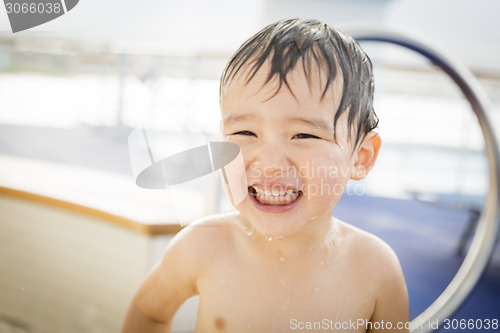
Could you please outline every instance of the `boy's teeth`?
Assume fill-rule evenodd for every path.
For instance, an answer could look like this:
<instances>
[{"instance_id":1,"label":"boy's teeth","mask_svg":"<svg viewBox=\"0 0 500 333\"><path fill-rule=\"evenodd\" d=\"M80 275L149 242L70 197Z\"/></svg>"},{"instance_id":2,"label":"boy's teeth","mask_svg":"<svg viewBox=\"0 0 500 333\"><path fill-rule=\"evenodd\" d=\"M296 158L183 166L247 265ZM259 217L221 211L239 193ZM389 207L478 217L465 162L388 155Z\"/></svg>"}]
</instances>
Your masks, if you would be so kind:
<instances>
[{"instance_id":1,"label":"boy's teeth","mask_svg":"<svg viewBox=\"0 0 500 333\"><path fill-rule=\"evenodd\" d=\"M287 194L288 194L292 195L295 191L295 193L297 192L292 189L290 189L286 190L282 188L274 188L276 187L268 188L264 188L254 187L252 186L256 193L257 194L263 194L269 196L283 196Z\"/></svg>"},{"instance_id":2,"label":"boy's teeth","mask_svg":"<svg viewBox=\"0 0 500 333\"><path fill-rule=\"evenodd\" d=\"M271 190L267 189L261 189L254 187L256 193L255 196L258 201L264 204L275 205L285 205L290 203L296 200L299 196L299 191L295 191L290 189L285 191L286 190L274 189Z\"/></svg>"}]
</instances>

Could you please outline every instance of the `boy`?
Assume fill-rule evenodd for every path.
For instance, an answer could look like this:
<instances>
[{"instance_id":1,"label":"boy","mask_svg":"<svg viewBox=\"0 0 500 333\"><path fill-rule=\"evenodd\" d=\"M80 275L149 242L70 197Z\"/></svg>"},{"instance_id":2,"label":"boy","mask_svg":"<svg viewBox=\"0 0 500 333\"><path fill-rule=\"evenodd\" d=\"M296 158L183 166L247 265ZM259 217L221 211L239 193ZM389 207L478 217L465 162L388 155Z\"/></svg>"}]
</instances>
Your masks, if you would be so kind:
<instances>
[{"instance_id":1,"label":"boy","mask_svg":"<svg viewBox=\"0 0 500 333\"><path fill-rule=\"evenodd\" d=\"M131 302L122 332L169 332L174 313L186 299L194 295L200 295L196 332L269 332L310 331L341 332L407 332L408 302L406 287L398 260L390 248L376 237L331 217L332 210L342 195L349 179L359 180L365 177L374 164L381 142L374 130L378 122L372 106L373 84L371 63L354 39L316 20L295 19L281 21L266 27L242 45L227 65L221 80L220 97L222 116L221 129L226 138L240 147L245 164L248 195L236 207L238 212L204 219L183 229L169 245L160 264L152 271Z\"/></svg>"}]
</instances>

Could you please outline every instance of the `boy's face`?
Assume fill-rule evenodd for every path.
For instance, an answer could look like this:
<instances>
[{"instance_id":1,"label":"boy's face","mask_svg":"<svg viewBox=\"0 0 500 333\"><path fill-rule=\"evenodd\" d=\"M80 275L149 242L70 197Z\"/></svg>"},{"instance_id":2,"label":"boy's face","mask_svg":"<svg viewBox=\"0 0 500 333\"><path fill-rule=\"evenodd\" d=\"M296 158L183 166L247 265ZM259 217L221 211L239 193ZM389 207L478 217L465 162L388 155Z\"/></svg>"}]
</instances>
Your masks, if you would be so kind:
<instances>
[{"instance_id":1,"label":"boy's face","mask_svg":"<svg viewBox=\"0 0 500 333\"><path fill-rule=\"evenodd\" d=\"M334 137L333 118L342 98L342 78L339 74L322 100L321 96L326 78L318 71L307 80L300 65L286 77L291 89L284 86L276 93L278 84L275 79L263 86L267 74L262 68L250 82L246 83L246 73L238 75L222 92L221 100L222 120L221 129L228 141L237 144L241 149L245 164L249 195L236 207L260 234L276 238L280 238L293 234L314 220L330 220L331 210L341 197L350 178L356 178L355 174L358 151L353 153L352 141L348 137L346 111L336 124L336 136Z\"/></svg>"}]
</instances>

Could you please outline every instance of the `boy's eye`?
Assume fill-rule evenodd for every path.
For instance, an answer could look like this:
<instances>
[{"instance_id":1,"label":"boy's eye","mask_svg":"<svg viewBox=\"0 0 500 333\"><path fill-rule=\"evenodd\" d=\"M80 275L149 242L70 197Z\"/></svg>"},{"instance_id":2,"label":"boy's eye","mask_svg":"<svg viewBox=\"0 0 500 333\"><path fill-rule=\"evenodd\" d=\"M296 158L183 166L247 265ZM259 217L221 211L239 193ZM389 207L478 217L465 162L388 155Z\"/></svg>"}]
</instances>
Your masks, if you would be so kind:
<instances>
[{"instance_id":1,"label":"boy's eye","mask_svg":"<svg viewBox=\"0 0 500 333\"><path fill-rule=\"evenodd\" d=\"M304 133L300 133L293 136L294 139L320 139L319 137L311 134Z\"/></svg>"},{"instance_id":2,"label":"boy's eye","mask_svg":"<svg viewBox=\"0 0 500 333\"><path fill-rule=\"evenodd\" d=\"M245 130L241 131L239 131L232 134L235 135L241 135L252 136L256 136L253 132Z\"/></svg>"}]
</instances>

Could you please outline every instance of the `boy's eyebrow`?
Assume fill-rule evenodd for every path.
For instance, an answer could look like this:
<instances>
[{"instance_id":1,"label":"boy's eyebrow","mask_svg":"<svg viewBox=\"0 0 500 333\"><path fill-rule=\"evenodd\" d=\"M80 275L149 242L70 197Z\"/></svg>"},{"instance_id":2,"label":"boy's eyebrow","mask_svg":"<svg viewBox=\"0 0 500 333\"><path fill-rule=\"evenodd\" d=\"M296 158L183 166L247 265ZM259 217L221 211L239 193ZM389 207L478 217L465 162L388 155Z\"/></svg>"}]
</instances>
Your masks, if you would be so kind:
<instances>
[{"instance_id":1,"label":"boy's eyebrow","mask_svg":"<svg viewBox=\"0 0 500 333\"><path fill-rule=\"evenodd\" d=\"M289 118L287 122L292 123L296 123L303 124L327 131L332 131L333 129L332 124L327 123L321 120L312 119L308 119L300 117ZM257 118L257 116L253 114L247 113L242 114L232 114L226 117L225 116L223 120L224 124L237 122L242 121L246 121Z\"/></svg>"},{"instance_id":2,"label":"boy's eyebrow","mask_svg":"<svg viewBox=\"0 0 500 333\"><path fill-rule=\"evenodd\" d=\"M290 122L295 123L300 123L315 127L324 130L328 131L332 131L333 129L334 128L330 124L325 122L321 120L309 119L298 117L294 117L289 120Z\"/></svg>"},{"instance_id":3,"label":"boy's eyebrow","mask_svg":"<svg viewBox=\"0 0 500 333\"><path fill-rule=\"evenodd\" d=\"M256 117L256 115L252 114L232 114L224 118L223 121L225 123L231 123L241 121L245 121L251 119L255 119Z\"/></svg>"}]
</instances>

